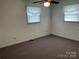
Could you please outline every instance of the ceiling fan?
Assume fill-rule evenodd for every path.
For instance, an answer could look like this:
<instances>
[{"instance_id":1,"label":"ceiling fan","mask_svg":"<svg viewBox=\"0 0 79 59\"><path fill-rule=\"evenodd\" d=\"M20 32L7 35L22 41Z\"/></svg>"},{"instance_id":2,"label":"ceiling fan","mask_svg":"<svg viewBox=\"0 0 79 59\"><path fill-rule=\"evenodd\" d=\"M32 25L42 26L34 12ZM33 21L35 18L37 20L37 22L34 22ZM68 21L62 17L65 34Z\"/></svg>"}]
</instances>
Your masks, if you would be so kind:
<instances>
[{"instance_id":1,"label":"ceiling fan","mask_svg":"<svg viewBox=\"0 0 79 59\"><path fill-rule=\"evenodd\" d=\"M48 7L52 4L59 4L59 2L58 1L50 0L45 0L41 1L36 1L32 3L34 4L38 3L42 4L43 3L45 7Z\"/></svg>"}]
</instances>

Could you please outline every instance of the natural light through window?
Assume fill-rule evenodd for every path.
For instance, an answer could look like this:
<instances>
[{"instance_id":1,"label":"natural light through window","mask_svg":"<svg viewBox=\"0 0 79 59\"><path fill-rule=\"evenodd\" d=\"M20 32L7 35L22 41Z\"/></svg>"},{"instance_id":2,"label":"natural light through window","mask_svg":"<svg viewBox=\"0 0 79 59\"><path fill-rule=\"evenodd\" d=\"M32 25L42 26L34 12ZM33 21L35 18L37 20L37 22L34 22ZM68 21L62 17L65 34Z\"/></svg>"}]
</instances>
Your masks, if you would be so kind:
<instances>
[{"instance_id":1,"label":"natural light through window","mask_svg":"<svg viewBox=\"0 0 79 59\"><path fill-rule=\"evenodd\" d=\"M75 22L79 22L79 4L76 4L72 5L64 6L64 21L68 21Z\"/></svg>"},{"instance_id":2,"label":"natural light through window","mask_svg":"<svg viewBox=\"0 0 79 59\"><path fill-rule=\"evenodd\" d=\"M40 8L36 7L27 7L27 11L26 11L28 19L28 23L36 23L40 22L40 12L41 14Z\"/></svg>"}]
</instances>

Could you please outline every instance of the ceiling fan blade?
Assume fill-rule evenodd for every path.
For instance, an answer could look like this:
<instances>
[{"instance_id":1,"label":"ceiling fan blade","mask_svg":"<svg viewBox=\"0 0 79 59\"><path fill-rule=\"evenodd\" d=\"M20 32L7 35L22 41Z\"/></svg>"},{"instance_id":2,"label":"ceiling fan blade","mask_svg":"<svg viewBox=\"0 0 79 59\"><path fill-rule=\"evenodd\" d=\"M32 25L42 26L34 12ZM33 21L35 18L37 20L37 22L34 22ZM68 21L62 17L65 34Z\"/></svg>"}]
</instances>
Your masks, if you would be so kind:
<instances>
[{"instance_id":1,"label":"ceiling fan blade","mask_svg":"<svg viewBox=\"0 0 79 59\"><path fill-rule=\"evenodd\" d=\"M42 3L42 1L37 1L35 2L31 3L33 4L38 3Z\"/></svg>"},{"instance_id":2,"label":"ceiling fan blade","mask_svg":"<svg viewBox=\"0 0 79 59\"><path fill-rule=\"evenodd\" d=\"M56 1L51 1L51 3L58 4L60 3Z\"/></svg>"}]
</instances>

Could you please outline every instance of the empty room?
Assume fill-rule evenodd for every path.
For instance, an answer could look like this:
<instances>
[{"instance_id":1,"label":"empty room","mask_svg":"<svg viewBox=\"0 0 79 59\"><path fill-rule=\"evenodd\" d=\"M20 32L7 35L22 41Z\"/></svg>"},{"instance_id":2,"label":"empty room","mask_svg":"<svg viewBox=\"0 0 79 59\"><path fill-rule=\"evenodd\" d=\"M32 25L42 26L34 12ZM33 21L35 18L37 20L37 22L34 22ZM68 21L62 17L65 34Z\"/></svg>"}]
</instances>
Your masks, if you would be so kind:
<instances>
[{"instance_id":1,"label":"empty room","mask_svg":"<svg viewBox=\"0 0 79 59\"><path fill-rule=\"evenodd\" d=\"M0 59L79 59L79 0L0 0Z\"/></svg>"}]
</instances>

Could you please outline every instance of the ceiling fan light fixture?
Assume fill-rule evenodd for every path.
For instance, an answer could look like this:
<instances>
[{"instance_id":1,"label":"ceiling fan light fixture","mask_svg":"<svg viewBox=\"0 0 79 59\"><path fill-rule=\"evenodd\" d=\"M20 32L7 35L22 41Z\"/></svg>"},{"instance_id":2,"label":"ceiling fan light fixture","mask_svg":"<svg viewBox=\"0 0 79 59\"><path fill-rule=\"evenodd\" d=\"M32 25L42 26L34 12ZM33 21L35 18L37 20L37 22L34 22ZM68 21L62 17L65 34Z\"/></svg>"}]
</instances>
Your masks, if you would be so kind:
<instances>
[{"instance_id":1,"label":"ceiling fan light fixture","mask_svg":"<svg viewBox=\"0 0 79 59\"><path fill-rule=\"evenodd\" d=\"M44 2L44 6L47 7L51 6L50 5L50 2Z\"/></svg>"}]
</instances>

